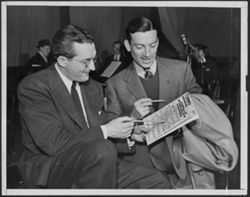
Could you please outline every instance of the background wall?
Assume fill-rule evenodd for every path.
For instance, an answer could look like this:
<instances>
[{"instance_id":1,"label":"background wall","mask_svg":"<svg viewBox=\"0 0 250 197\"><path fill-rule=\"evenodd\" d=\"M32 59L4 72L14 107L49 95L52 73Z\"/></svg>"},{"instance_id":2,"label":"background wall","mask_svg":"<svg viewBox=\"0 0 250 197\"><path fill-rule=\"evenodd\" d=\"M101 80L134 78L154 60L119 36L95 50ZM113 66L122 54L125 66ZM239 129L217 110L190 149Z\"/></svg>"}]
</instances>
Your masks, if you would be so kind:
<instances>
[{"instance_id":1,"label":"background wall","mask_svg":"<svg viewBox=\"0 0 250 197\"><path fill-rule=\"evenodd\" d=\"M150 18L158 24L159 28L164 29L168 21L160 20L159 14L162 14L157 8L145 7L74 7L40 6L7 6L7 66L23 66L26 60L36 52L36 45L38 40L46 38L51 40L55 32L62 24L70 22L81 26L89 30L94 36L96 41L97 49L100 55L105 51L111 51L111 46L113 41L119 39L123 39L126 25L131 18L138 16L145 16ZM171 18L172 27L177 28L175 38L179 43L179 47L174 44L173 38L169 35L170 29L163 31L165 38L165 42L161 42L160 51L167 56L172 53L174 54L172 46L179 52L181 52L181 40L178 39L183 32L189 37L192 43L199 43L206 44L209 48L211 56L220 57L235 57L239 56L240 34L240 10L236 8L164 8Z\"/></svg>"},{"instance_id":2,"label":"background wall","mask_svg":"<svg viewBox=\"0 0 250 197\"><path fill-rule=\"evenodd\" d=\"M9 6L7 9L7 66L17 66L21 65L27 61L27 58L32 55L36 52L36 46L39 39L47 38L51 40L53 35L56 31L60 25L60 18L59 7L32 6Z\"/></svg>"},{"instance_id":3,"label":"background wall","mask_svg":"<svg viewBox=\"0 0 250 197\"><path fill-rule=\"evenodd\" d=\"M218 8L190 8L186 10L185 28L186 32L189 36L191 42L201 43L206 44L209 48L212 56L225 56L223 57L232 56L238 56L240 51L240 9Z\"/></svg>"}]
</instances>

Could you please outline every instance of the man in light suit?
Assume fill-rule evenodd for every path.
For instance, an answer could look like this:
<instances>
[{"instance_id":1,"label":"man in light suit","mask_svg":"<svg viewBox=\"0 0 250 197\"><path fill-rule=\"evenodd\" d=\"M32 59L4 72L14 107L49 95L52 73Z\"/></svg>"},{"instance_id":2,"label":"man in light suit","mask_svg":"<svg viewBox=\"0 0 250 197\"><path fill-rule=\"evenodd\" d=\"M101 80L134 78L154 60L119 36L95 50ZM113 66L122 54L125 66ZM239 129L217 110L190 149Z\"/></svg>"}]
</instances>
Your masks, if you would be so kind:
<instances>
[{"instance_id":1,"label":"man in light suit","mask_svg":"<svg viewBox=\"0 0 250 197\"><path fill-rule=\"evenodd\" d=\"M27 77L20 83L18 89L19 109L22 128L22 134L24 147L24 151L20 160L19 166L24 182L25 188L141 188L169 188L170 184L165 178L163 174L153 169L148 169L135 164L122 161L116 157L119 151L109 139L123 139L129 137L134 125L131 118L126 116L117 118L109 122L105 121L105 117L102 115L103 103L103 91L101 85L89 78L89 71L95 69L94 62L96 55L96 49L91 35L86 31L77 26L71 25L66 25L56 32L52 42L53 48L53 52L57 59L56 63L50 67ZM126 147L128 151L133 151L131 147Z\"/></svg>"},{"instance_id":2,"label":"man in light suit","mask_svg":"<svg viewBox=\"0 0 250 197\"><path fill-rule=\"evenodd\" d=\"M210 170L221 171L230 171L236 164L238 157L238 151L235 143L233 137L230 123L223 112L207 97L201 93L202 91L201 87L197 84L190 67L187 63L182 61L157 57L156 55L159 42L156 30L151 21L144 17L132 19L128 24L126 34L126 38L124 42L126 48L131 54L133 58L133 62L130 66L107 81L107 87L106 91L107 99L107 112L110 119L123 115L129 116L135 119L141 119L172 101L186 92L191 94L200 116L200 119L185 126L181 130L159 140L148 147L145 142L145 136L146 130L143 131L136 129L128 139L131 145L133 143L137 152L120 155L123 159L132 162L167 173L174 188L215 188L214 177ZM162 99L166 101L165 103L152 104L153 99ZM125 140L115 141L120 146L127 145Z\"/></svg>"}]
</instances>

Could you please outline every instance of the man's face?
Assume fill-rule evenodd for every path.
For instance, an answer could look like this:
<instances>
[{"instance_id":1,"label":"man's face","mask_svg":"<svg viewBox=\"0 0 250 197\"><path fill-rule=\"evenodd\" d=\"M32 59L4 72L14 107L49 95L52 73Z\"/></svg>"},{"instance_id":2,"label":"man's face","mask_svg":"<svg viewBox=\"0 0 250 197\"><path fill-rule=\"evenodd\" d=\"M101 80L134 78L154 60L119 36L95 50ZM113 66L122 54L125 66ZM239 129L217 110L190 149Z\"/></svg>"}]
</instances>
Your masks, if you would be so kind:
<instances>
[{"instance_id":1,"label":"man's face","mask_svg":"<svg viewBox=\"0 0 250 197\"><path fill-rule=\"evenodd\" d=\"M201 61L201 59L205 58L205 53L201 48L200 50L197 46L195 49L195 50L192 55L193 55L199 63Z\"/></svg>"},{"instance_id":2,"label":"man's face","mask_svg":"<svg viewBox=\"0 0 250 197\"><path fill-rule=\"evenodd\" d=\"M49 46L42 46L44 47L40 47L40 51L42 52L45 57L49 57L48 56L51 50L51 47Z\"/></svg>"},{"instance_id":3,"label":"man's face","mask_svg":"<svg viewBox=\"0 0 250 197\"><path fill-rule=\"evenodd\" d=\"M114 50L115 55L116 54L119 54L121 50L121 44L119 43L115 43L113 48Z\"/></svg>"},{"instance_id":4,"label":"man's face","mask_svg":"<svg viewBox=\"0 0 250 197\"><path fill-rule=\"evenodd\" d=\"M130 51L134 61L140 66L144 68L150 68L153 63L155 59L158 47L158 43L159 44L156 30L149 30L151 31L143 32L137 32L133 34L131 34L131 39L130 44L126 39L125 41L125 45L128 51Z\"/></svg>"},{"instance_id":5,"label":"man's face","mask_svg":"<svg viewBox=\"0 0 250 197\"><path fill-rule=\"evenodd\" d=\"M67 58L63 71L63 72L67 77L73 81L83 82L89 80L89 73L91 70L95 70L94 60L96 56L96 51L95 44L93 43L74 43L73 46L73 50L75 54L75 55L72 59Z\"/></svg>"}]
</instances>

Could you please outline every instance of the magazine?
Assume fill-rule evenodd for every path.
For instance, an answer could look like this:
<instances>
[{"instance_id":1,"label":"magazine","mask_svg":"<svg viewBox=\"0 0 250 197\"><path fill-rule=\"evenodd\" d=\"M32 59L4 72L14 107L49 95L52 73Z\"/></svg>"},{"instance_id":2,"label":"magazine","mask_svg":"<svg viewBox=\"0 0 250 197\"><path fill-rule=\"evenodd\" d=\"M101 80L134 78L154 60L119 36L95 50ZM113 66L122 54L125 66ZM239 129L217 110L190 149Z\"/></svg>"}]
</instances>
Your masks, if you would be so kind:
<instances>
[{"instance_id":1,"label":"magazine","mask_svg":"<svg viewBox=\"0 0 250 197\"><path fill-rule=\"evenodd\" d=\"M180 128L194 120L198 119L199 117L197 110L196 110L191 97L189 93L186 93L181 96L157 111L150 115L144 118L143 121L144 125L143 125L148 132L146 135L146 139L147 145L149 145L163 137L170 134Z\"/></svg>"}]
</instances>

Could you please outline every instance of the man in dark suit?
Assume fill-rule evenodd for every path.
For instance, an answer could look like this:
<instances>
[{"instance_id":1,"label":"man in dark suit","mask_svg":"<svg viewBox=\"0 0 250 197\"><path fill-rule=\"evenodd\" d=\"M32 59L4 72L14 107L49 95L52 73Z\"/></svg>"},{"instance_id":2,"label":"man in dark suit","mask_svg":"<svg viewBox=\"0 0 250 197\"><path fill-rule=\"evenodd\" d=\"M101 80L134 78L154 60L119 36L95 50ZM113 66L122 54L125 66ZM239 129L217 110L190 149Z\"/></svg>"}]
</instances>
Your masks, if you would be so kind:
<instances>
[{"instance_id":1,"label":"man in dark suit","mask_svg":"<svg viewBox=\"0 0 250 197\"><path fill-rule=\"evenodd\" d=\"M200 44L193 44L194 50L192 50L191 57L191 66L192 70L197 82L203 89L203 93L211 97L212 98L217 98L214 94L215 88L217 84L218 82L219 84L218 72L217 63L210 57L207 46Z\"/></svg>"},{"instance_id":2,"label":"man in dark suit","mask_svg":"<svg viewBox=\"0 0 250 197\"><path fill-rule=\"evenodd\" d=\"M27 67L33 68L37 68L42 69L47 68L49 65L49 57L51 50L51 45L49 41L50 40L44 39L39 41L37 46L38 52L33 56L31 58L27 63Z\"/></svg>"},{"instance_id":3,"label":"man in dark suit","mask_svg":"<svg viewBox=\"0 0 250 197\"><path fill-rule=\"evenodd\" d=\"M99 64L99 68L97 68L97 70L92 73L94 78L98 81L102 83L103 83L109 78L115 75L128 66L132 61L132 59L129 53L128 54L123 44L119 41L114 41L112 45L113 49L113 53L105 58L104 59L103 63L101 63ZM119 66L114 70L110 76L101 76L104 71L110 67L112 62L119 63Z\"/></svg>"},{"instance_id":4,"label":"man in dark suit","mask_svg":"<svg viewBox=\"0 0 250 197\"><path fill-rule=\"evenodd\" d=\"M117 158L120 148L116 148L109 138L115 138L123 139L129 137L134 125L131 118L126 116L117 118L107 123L102 113L103 105L103 91L101 85L97 82L89 78L89 71L95 69L94 61L96 54L96 49L91 35L85 30L73 25L67 25L58 30L55 35L52 42L53 52L57 60L55 64L48 68L28 76L19 85L18 90L19 108L22 127L22 134L24 146L24 151L20 160L19 167L24 181L25 187L30 188L42 187L51 188L164 188L169 188L169 183L165 179L164 175L155 170L144 168L138 165L123 161ZM125 147L126 151L134 151L128 144Z\"/></svg>"},{"instance_id":5,"label":"man in dark suit","mask_svg":"<svg viewBox=\"0 0 250 197\"><path fill-rule=\"evenodd\" d=\"M171 179L174 188L214 188L215 186L213 173L205 169L220 171L228 171L233 169L237 162L238 154L237 148L233 138L230 122L222 111L207 97L201 94L202 90L195 80L190 65L183 61L157 57L157 50L159 43L157 32L151 21L144 17L132 19L128 24L126 34L126 38L124 42L126 49L130 51L133 58L133 62L130 66L107 81L107 112L110 119L123 115L130 116L134 119L142 119L151 113L161 108L188 91L193 99L200 117L197 121L168 136L163 138L147 147L145 140L145 135L148 131L145 129L135 129L128 141L135 146L136 152L120 155L125 160L131 162L167 173ZM152 100L157 100L164 99L165 103L152 103ZM119 140L118 144L126 143L126 140Z\"/></svg>"},{"instance_id":6,"label":"man in dark suit","mask_svg":"<svg viewBox=\"0 0 250 197\"><path fill-rule=\"evenodd\" d=\"M114 41L112 47L113 45L113 54L112 54L105 59L104 64L104 69L105 69L109 66L112 61L116 61L121 62L121 63L114 73L113 72L112 76L116 74L127 67L132 61L130 54L127 53L125 49L123 44L119 41Z\"/></svg>"}]
</instances>

